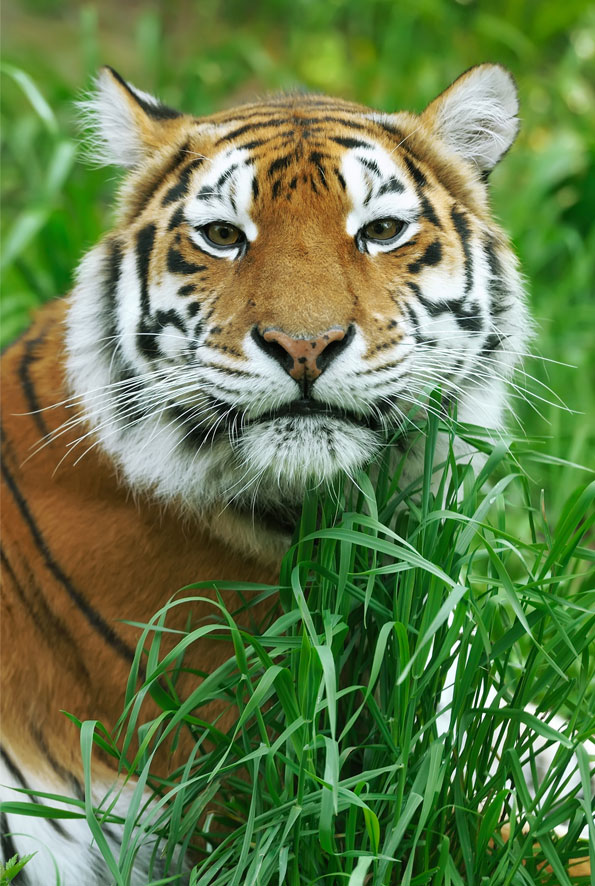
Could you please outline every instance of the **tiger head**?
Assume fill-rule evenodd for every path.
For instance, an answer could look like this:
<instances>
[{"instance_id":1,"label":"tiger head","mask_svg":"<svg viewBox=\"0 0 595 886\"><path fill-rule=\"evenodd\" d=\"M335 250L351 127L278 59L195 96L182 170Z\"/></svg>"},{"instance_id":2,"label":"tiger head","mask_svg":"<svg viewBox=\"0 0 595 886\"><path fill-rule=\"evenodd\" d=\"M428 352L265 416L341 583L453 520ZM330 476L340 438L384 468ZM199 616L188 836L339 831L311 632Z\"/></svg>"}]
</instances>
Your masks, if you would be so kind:
<instances>
[{"instance_id":1,"label":"tiger head","mask_svg":"<svg viewBox=\"0 0 595 886\"><path fill-rule=\"evenodd\" d=\"M428 390L440 385L443 396L456 404L459 419L497 428L502 420L506 384L529 329L520 279L508 241L490 216L486 178L517 134L517 95L512 77L498 65L481 65L462 75L421 114L379 112L322 95L284 94L201 119L176 112L126 82L110 69L103 69L85 109L95 135L95 158L127 167L116 227L82 260L67 320L68 381L97 437L133 489L152 491L163 500L184 502L196 511L217 506L268 511L296 505L308 488L365 465Z\"/></svg>"}]
</instances>

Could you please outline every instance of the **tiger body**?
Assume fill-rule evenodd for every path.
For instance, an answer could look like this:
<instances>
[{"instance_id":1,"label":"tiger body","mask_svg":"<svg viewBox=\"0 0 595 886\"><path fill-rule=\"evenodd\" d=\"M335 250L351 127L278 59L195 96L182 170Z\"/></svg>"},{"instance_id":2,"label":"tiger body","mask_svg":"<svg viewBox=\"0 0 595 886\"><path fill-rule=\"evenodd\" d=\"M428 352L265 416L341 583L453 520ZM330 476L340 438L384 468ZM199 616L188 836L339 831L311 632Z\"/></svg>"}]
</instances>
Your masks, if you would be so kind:
<instances>
[{"instance_id":1,"label":"tiger body","mask_svg":"<svg viewBox=\"0 0 595 886\"><path fill-rule=\"evenodd\" d=\"M3 362L4 446L3 770L0 784L81 795L78 732L60 710L113 726L119 714L138 631L121 620L147 621L177 589L195 580L275 582L280 557L287 547L305 489L365 466L428 389L440 384L445 398L456 403L458 419L500 431L506 410L506 386L530 331L519 272L507 238L490 216L485 176L515 138L517 103L513 81L503 69L486 64L465 74L421 114L384 114L324 96L281 96L198 120L167 109L105 69L89 106L102 159L132 168L123 188L117 226L82 261L71 296L42 308L30 330L6 352ZM63 883L103 884L111 881L80 822L31 820L31 830L55 852ZM4 855L40 848L16 832L26 830L14 815L4 819ZM204 641L190 665L211 671L230 653L221 643ZM21 882L50 883L55 871L48 850L40 849ZM98 762L99 781L109 786L114 774L104 759ZM413 450L407 460L410 477L420 472L421 455ZM168 625L184 629L189 612L181 608ZM146 882L145 860L139 858L134 883ZM192 612L197 621L213 613L207 603ZM216 703L201 716L222 715ZM34 638L36 654L24 652Z\"/></svg>"}]
</instances>

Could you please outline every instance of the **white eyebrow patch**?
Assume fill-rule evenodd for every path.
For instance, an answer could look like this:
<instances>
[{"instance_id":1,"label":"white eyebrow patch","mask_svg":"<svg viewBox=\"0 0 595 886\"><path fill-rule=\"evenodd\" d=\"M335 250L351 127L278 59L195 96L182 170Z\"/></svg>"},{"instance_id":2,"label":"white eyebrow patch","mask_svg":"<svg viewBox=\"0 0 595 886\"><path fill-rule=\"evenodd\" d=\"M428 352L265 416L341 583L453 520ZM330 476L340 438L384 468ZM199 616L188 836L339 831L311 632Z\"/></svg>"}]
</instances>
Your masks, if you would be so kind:
<instances>
[{"instance_id":1,"label":"white eyebrow patch","mask_svg":"<svg viewBox=\"0 0 595 886\"><path fill-rule=\"evenodd\" d=\"M342 162L342 172L353 207L346 218L346 228L349 236L354 237L366 224L382 218L394 218L406 222L402 237L386 246L379 244L370 244L370 252L386 251L393 248L411 237L418 229L416 223L420 213L420 201L406 175L395 163L388 152L379 145L371 144L354 147L345 153Z\"/></svg>"},{"instance_id":2,"label":"white eyebrow patch","mask_svg":"<svg viewBox=\"0 0 595 886\"><path fill-rule=\"evenodd\" d=\"M197 179L198 188L194 187L185 205L185 217L190 224L197 228L218 221L230 223L241 229L249 241L253 241L257 236L259 230L249 214L253 199L254 168L249 159L250 155L247 150L240 148L230 148L222 151L214 157L204 174Z\"/></svg>"}]
</instances>

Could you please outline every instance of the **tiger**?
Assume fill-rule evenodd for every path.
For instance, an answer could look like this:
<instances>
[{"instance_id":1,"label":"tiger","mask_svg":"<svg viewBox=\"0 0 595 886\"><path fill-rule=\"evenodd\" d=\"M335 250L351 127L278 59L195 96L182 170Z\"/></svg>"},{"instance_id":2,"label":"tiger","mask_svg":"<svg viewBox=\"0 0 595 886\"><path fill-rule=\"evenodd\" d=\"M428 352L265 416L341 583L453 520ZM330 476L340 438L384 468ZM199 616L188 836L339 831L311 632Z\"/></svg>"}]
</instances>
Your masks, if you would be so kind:
<instances>
[{"instance_id":1,"label":"tiger","mask_svg":"<svg viewBox=\"0 0 595 886\"><path fill-rule=\"evenodd\" d=\"M512 75L498 64L482 64L466 71L420 113L379 111L318 93L281 93L200 118L172 109L105 67L82 105L96 162L125 168L114 227L81 260L70 295L47 303L2 358L3 440L2 793L8 799L8 788L39 790L40 796L10 793L10 798L45 804L43 792L84 798L78 730L61 711L113 727L120 713L139 631L125 621L147 622L177 589L194 581L275 583L307 490L353 474L372 460L394 436L407 454L405 479L420 474L424 444L408 441L406 418L428 390L438 386L459 419L500 434L509 408L508 384L532 331L521 272L507 235L491 216L488 175L513 144L519 127L517 90ZM99 886L113 881L84 820L20 817L9 810L0 821L3 857L37 853L19 876L21 884L61 884ZM209 672L229 655L223 644L205 638L190 665ZM93 770L100 794L115 782L114 762L99 754ZM234 714L214 701L204 714L225 730ZM149 857L140 852L130 882L147 884ZM122 831L114 823L105 827L105 839L117 857ZM172 615L171 628L184 630L188 613L181 607ZM191 610L198 621L213 615L207 601ZM239 604L236 591L221 591L230 609ZM254 620L267 616L264 602L249 611Z\"/></svg>"}]
</instances>

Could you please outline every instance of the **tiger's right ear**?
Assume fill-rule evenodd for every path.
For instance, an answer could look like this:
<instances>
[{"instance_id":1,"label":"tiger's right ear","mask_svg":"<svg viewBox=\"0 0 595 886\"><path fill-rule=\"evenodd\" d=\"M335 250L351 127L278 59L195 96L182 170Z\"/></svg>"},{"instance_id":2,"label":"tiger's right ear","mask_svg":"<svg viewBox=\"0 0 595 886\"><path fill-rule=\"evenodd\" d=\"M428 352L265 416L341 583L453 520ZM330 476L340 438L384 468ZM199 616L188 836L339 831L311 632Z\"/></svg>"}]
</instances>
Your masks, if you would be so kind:
<instances>
[{"instance_id":1,"label":"tiger's right ear","mask_svg":"<svg viewBox=\"0 0 595 886\"><path fill-rule=\"evenodd\" d=\"M138 166L143 160L177 140L183 115L161 103L151 95L136 88L121 78L119 74L110 67L102 67L95 80L94 88L84 100L77 102L83 127L90 132L90 147L88 152L92 161L100 165L114 164L130 168Z\"/></svg>"}]
</instances>

